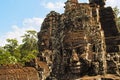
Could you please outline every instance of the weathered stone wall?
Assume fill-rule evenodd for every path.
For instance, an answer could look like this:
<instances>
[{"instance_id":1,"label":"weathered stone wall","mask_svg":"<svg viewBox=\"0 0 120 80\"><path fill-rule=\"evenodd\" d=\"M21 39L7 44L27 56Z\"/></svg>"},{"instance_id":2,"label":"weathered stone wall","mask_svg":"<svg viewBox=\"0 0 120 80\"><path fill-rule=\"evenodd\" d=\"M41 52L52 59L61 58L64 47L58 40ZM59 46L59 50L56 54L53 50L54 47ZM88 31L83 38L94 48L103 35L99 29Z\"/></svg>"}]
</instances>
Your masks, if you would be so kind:
<instances>
[{"instance_id":1,"label":"weathered stone wall","mask_svg":"<svg viewBox=\"0 0 120 80\"><path fill-rule=\"evenodd\" d=\"M109 8L104 7L105 3L104 0L101 2L90 2L90 4L86 3L78 3L78 1L74 0L68 0L65 4L65 12L62 14L57 13L53 11L48 14L45 19L41 27L41 31L38 33L38 37L39 41L38 42L39 46L40 56L45 59L46 62L49 67L50 71L50 76L47 78L53 80L55 79L60 80L73 80L82 77L86 75L91 76L95 76L100 75L102 76L108 74L114 74L119 75L119 59L120 59L118 54L119 50L119 47L118 47L120 39L116 37L119 37L118 32L114 19L114 14L112 9L108 7ZM104 78L100 77L98 77L102 80L104 80ZM109 76L105 79L110 78Z\"/></svg>"},{"instance_id":2,"label":"weathered stone wall","mask_svg":"<svg viewBox=\"0 0 120 80\"><path fill-rule=\"evenodd\" d=\"M106 53L107 57L107 73L113 74L117 74L120 75L120 69L119 71L120 67L119 69L120 65L120 50L119 45L120 45L119 41L120 43L120 38L118 37L120 37L118 29L116 25L114 13L111 7L106 7L108 8L101 8L100 11L100 21L105 34L106 49L107 55Z\"/></svg>"},{"instance_id":3,"label":"weathered stone wall","mask_svg":"<svg viewBox=\"0 0 120 80\"><path fill-rule=\"evenodd\" d=\"M0 80L40 80L39 74L38 73L36 69L31 67L20 67L19 65L19 67L16 65L12 66L0 66Z\"/></svg>"}]
</instances>

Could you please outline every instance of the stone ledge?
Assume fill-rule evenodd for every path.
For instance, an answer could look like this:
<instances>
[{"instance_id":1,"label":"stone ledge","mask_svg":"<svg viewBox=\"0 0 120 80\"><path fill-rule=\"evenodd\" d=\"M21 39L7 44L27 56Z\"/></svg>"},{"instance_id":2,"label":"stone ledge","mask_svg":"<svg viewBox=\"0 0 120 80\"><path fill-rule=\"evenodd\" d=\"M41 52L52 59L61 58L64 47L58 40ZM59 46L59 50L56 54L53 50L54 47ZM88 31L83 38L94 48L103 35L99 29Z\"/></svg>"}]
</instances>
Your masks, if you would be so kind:
<instances>
[{"instance_id":1,"label":"stone ledge","mask_svg":"<svg viewBox=\"0 0 120 80\"><path fill-rule=\"evenodd\" d=\"M120 80L120 77L115 75L109 74L108 74L104 76L99 75L97 76L90 76L92 77L88 76L85 76L81 78L75 79L76 80Z\"/></svg>"}]
</instances>

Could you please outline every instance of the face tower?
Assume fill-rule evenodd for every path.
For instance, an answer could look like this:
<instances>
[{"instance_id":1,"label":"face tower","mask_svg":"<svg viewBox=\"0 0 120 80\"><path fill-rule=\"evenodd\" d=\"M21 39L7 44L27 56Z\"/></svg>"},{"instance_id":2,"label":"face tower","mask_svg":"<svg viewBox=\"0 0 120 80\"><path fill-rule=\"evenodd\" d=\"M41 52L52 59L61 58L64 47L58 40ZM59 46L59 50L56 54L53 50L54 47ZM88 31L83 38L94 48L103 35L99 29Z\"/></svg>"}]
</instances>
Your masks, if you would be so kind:
<instances>
[{"instance_id":1,"label":"face tower","mask_svg":"<svg viewBox=\"0 0 120 80\"><path fill-rule=\"evenodd\" d=\"M95 76L100 75L102 76L108 74L115 74L120 75L118 65L115 63L119 63L120 59L118 55L119 49L118 47L120 40L115 37L117 37L119 33L116 26L113 12L112 8L108 7L104 7L105 3L105 0L89 0L89 3L79 3L78 0L66 0L65 5L65 12L62 14L57 13L54 11L50 12L46 17L41 27L41 31L38 34L39 41L38 39L39 50L43 57L45 57L47 65L49 65L50 72L49 76L47 80L73 80L81 78L87 75L90 76Z\"/></svg>"}]
</instances>

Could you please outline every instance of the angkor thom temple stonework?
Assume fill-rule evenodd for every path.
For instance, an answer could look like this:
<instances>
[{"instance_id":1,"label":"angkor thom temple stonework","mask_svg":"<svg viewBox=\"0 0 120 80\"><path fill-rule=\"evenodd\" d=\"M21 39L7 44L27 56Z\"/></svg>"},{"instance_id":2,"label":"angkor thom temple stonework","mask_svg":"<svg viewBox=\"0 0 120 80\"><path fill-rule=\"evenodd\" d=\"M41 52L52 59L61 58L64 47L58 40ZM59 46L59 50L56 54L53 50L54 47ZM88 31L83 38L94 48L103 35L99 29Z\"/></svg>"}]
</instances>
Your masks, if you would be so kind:
<instances>
[{"instance_id":1,"label":"angkor thom temple stonework","mask_svg":"<svg viewBox=\"0 0 120 80\"><path fill-rule=\"evenodd\" d=\"M52 11L47 15L42 24L40 32L38 34L38 42L40 55L39 53L38 57L43 60L42 61L46 62L49 67L49 71L50 71L46 77L47 78L46 80L99 80L120 80L120 52L119 47L120 41L120 37L118 29L116 25L114 13L111 7L104 7L105 3L105 0L89 0L89 3L79 3L78 0L67 0L67 2L65 2L65 10L63 14L60 14L54 11ZM86 76L89 77L86 79L81 79ZM90 78L93 76L95 77L94 78ZM97 79L95 76L98 76Z\"/></svg>"}]
</instances>

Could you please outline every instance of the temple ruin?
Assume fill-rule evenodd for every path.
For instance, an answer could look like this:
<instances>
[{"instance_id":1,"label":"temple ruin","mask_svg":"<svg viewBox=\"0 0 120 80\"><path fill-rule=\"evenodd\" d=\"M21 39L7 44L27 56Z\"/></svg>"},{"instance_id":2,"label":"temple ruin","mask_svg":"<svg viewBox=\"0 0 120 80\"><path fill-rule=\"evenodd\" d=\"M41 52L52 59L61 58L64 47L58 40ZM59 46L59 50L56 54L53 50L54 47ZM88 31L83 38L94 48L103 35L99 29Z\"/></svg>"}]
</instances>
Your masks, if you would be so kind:
<instances>
[{"instance_id":1,"label":"temple ruin","mask_svg":"<svg viewBox=\"0 0 120 80\"><path fill-rule=\"evenodd\" d=\"M40 32L38 34L38 38L39 52L38 58L42 61L46 62L49 68L49 74L50 75L46 76L46 80L74 80L78 79L83 80L98 80L99 79L94 76L100 76L99 80L120 80L120 52L119 48L120 40L120 36L115 20L114 12L111 7L104 7L105 3L105 0L89 0L89 3L79 3L78 0L67 0L65 3L65 10L63 14L60 14L54 11L52 11L47 15L42 24ZM82 79L82 77L86 77L85 76L93 77L95 78ZM114 77L109 77L111 76L106 77L106 75L116 76Z\"/></svg>"},{"instance_id":2,"label":"temple ruin","mask_svg":"<svg viewBox=\"0 0 120 80\"><path fill-rule=\"evenodd\" d=\"M105 0L89 0L89 3L79 3L78 0L66 0L64 8L65 8L64 13L61 14L54 11L52 11L47 15L42 24L40 32L38 34L38 41L39 53L36 59L29 61L31 62L26 62L24 67L19 64L5 65L1 65L0 68L0 80L120 80L120 33L118 27L116 24L115 18L115 14L112 8L110 7L105 7Z\"/></svg>"}]
</instances>

